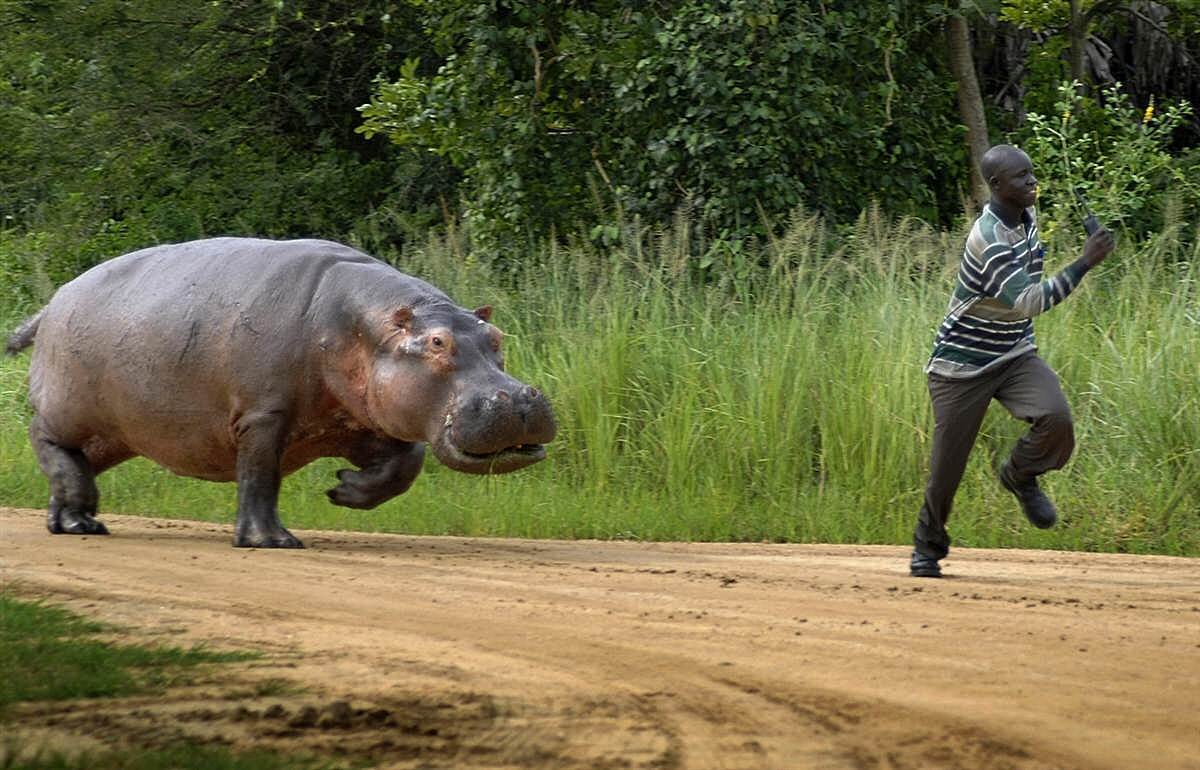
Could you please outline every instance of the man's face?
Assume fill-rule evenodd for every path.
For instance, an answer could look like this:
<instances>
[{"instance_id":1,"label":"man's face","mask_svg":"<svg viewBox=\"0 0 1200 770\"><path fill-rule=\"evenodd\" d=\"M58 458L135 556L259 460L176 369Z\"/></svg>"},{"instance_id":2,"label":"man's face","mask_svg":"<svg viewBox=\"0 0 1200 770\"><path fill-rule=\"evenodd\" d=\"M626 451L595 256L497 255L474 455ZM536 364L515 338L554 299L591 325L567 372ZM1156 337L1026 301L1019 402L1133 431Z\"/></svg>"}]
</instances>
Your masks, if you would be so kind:
<instances>
[{"instance_id":1,"label":"man's face","mask_svg":"<svg viewBox=\"0 0 1200 770\"><path fill-rule=\"evenodd\" d=\"M1037 191L1037 180L1034 175L1030 159L1024 152L1015 151L1007 154L1002 163L989 180L993 197L1014 207L1025 208L1032 206L1036 203Z\"/></svg>"}]
</instances>

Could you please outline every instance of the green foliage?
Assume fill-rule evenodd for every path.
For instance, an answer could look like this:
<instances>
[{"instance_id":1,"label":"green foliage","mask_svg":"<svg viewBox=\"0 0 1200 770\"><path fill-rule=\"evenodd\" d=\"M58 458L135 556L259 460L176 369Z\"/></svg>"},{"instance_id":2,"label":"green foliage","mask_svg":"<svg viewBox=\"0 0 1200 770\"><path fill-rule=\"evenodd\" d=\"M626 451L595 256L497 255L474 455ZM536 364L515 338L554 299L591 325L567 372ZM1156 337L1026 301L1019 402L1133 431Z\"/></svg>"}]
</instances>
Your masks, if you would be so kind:
<instances>
[{"instance_id":1,"label":"green foliage","mask_svg":"<svg viewBox=\"0 0 1200 770\"><path fill-rule=\"evenodd\" d=\"M404 246L440 222L474 237L493 259L499 246L512 262L548 233L564 240L582 232L609 249L624 228L666 224L681 208L724 249L782 227L792 207L801 204L845 225L875 199L889 211L947 225L956 217L967 175L952 81L942 57L945 15L966 5L918 2L788 3L781 0L540 2L282 0L270 3L8 0L0 6L0 236L16 240L18 301L27 302L101 259L150 244L212 235L325 236L380 248ZM1062 73L1062 34L1032 47L1023 86L1027 108L1048 114ZM1006 19L1055 33L1064 3L1013 2L1004 3ZM1195 37L1197 11L1173 3L1163 25L1172 42ZM1125 35L1123 4L1083 4L1095 28ZM1172 151L1184 150L1200 124L1193 126Z\"/></svg>"},{"instance_id":2,"label":"green foliage","mask_svg":"<svg viewBox=\"0 0 1200 770\"><path fill-rule=\"evenodd\" d=\"M1070 22L1070 3L1066 0L1003 0L1000 4L999 15L1001 19L1035 31L1055 33L1063 31ZM1170 11L1166 16L1169 31L1178 32L1186 39L1187 33L1194 31L1196 25L1200 20L1200 7L1189 0L1165 0L1160 4ZM1079 13L1090 21L1103 15L1121 12L1137 3L1122 3L1109 0L1078 0Z\"/></svg>"},{"instance_id":3,"label":"green foliage","mask_svg":"<svg viewBox=\"0 0 1200 770\"><path fill-rule=\"evenodd\" d=\"M432 76L418 74L419 61L409 60L396 81L381 84L369 105L363 107L363 132L369 136L382 132L396 143L444 156L464 176L460 189L465 217L472 230L495 244L526 240L556 224L576 222L589 204L587 170L591 167L589 134L592 126L581 96L587 90L565 62L577 21L587 14L560 3L517 2L505 5L460 2L418 3L424 13L426 32L436 45L442 61ZM611 12L618 3L601 3L595 13Z\"/></svg>"},{"instance_id":4,"label":"green foliage","mask_svg":"<svg viewBox=\"0 0 1200 770\"><path fill-rule=\"evenodd\" d=\"M317 770L336 766L309 758L289 756L285 757L269 752L255 751L236 754L225 748L182 744L168 748L144 751L128 749L77 755L67 755L48 752L36 752L31 756L13 749L11 757L4 757L4 747L0 744L0 770L180 770L184 768L188 770Z\"/></svg>"},{"instance_id":5,"label":"green foliage","mask_svg":"<svg viewBox=\"0 0 1200 770\"><path fill-rule=\"evenodd\" d=\"M1032 112L1028 117L1028 139L1023 146L1035 161L1040 174L1042 205L1068 212L1075 209L1071 190L1081 188L1101 220L1111 228L1124 230L1139 238L1163 227L1167 200L1173 200L1188 212L1200 211L1200 185L1193 174L1167 151L1174 131L1193 113L1191 104L1184 102L1162 104L1139 111L1117 86L1105 90L1100 104L1080 96L1074 84L1064 82L1059 89L1059 99L1051 116Z\"/></svg>"},{"instance_id":6,"label":"green foliage","mask_svg":"<svg viewBox=\"0 0 1200 770\"><path fill-rule=\"evenodd\" d=\"M444 156L462 172L464 207L472 230L494 243L552 230L573 230L607 208L611 222L625 215L661 223L686 203L704 228L741 235L770 229L762 218L782 220L798 204L853 218L871 198L885 199L893 210L946 219L959 200L954 180L937 169L962 165L964 156L954 118L953 88L933 54L940 17L920 3L867 2L820 9L769 0L746 0L571 4L535 2L488 4L458 1L420 4L443 61L437 68L411 60L397 80L381 83L364 113L363 131Z\"/></svg>"},{"instance_id":7,"label":"green foliage","mask_svg":"<svg viewBox=\"0 0 1200 770\"><path fill-rule=\"evenodd\" d=\"M654 45L647 45L638 58L612 62L615 123L625 130L601 145L614 156L615 192L650 219L659 219L689 194L701 221L740 232L758 230L760 211L779 218L800 203L844 218L856 216L871 198L885 199L893 210L937 219L955 191L939 186L930 166L962 161L952 124L952 93L936 62L919 54L930 19L907 3L860 3L820 12L769 1L743 0L723 4L683 2L654 31ZM905 61L904 68L890 66L893 59Z\"/></svg>"},{"instance_id":8,"label":"green foliage","mask_svg":"<svg viewBox=\"0 0 1200 770\"><path fill-rule=\"evenodd\" d=\"M1058 84L1074 77L1086 80L1090 77L1088 60L1095 57L1106 61L1098 73L1101 86L1112 87L1110 77L1124 82L1130 96L1144 106L1157 95L1160 100L1195 100L1200 93L1200 68L1196 67L1192 42L1200 31L1200 5L1192 0L1164 0L1148 6L1142 3L1107 0L1080 0L1077 5L1076 29L1072 29L1071 4L1064 0L1005 0L1000 4L999 18L1036 35L1029 43L1021 79L1024 91L1022 111L1049 113L1058 99ZM1085 52L1084 72L1072 73L1068 64L1072 33ZM1186 133L1188 145L1200 138L1200 121L1192 119Z\"/></svg>"},{"instance_id":9,"label":"green foliage","mask_svg":"<svg viewBox=\"0 0 1200 770\"><path fill-rule=\"evenodd\" d=\"M1001 4L1000 17L1007 21L1039 32L1052 31L1062 31L1070 22L1070 3L1065 0L1005 0ZM1082 14L1092 14L1098 6L1111 5L1110 0L1079 0L1079 9Z\"/></svg>"},{"instance_id":10,"label":"green foliage","mask_svg":"<svg viewBox=\"0 0 1200 770\"><path fill-rule=\"evenodd\" d=\"M34 602L19 600L0 592L0 669L6 673L0 681L0 711L11 704L22 701L121 696L135 693L157 691L177 677L182 669L205 663L244 660L254 656L240 653L216 653L203 648L149 647L112 644L96 637L107 628L61 609Z\"/></svg>"},{"instance_id":11,"label":"green foliage","mask_svg":"<svg viewBox=\"0 0 1200 770\"><path fill-rule=\"evenodd\" d=\"M297 0L275 3L210 3L115 0L83 4L10 0L0 7L0 202L0 233L16 231L28 275L33 258L53 283L60 283L100 260L153 243L224 234L275 236L349 235L373 209L413 211L411 224L425 226L437 210L429 189L441 185L445 169L413 155L364 141L354 130L358 120L354 108L367 98L373 78L386 71L395 52L421 53L421 38L407 33L412 20L390 2L334 3Z\"/></svg>"}]
</instances>

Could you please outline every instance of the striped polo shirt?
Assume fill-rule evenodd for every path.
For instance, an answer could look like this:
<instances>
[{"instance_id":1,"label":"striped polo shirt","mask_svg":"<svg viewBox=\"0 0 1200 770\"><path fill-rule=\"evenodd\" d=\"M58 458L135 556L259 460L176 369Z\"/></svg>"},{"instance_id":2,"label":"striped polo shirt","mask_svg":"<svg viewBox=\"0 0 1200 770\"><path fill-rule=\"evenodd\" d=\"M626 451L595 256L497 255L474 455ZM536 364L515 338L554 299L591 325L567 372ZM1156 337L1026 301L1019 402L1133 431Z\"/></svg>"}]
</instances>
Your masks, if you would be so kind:
<instances>
[{"instance_id":1,"label":"striped polo shirt","mask_svg":"<svg viewBox=\"0 0 1200 770\"><path fill-rule=\"evenodd\" d=\"M988 205L976 221L969 235L946 316L937 332L933 352L925 371L952 378L970 378L1036 348L1032 319L1065 299L1080 283L1084 272L1072 264L1050 279L1042 280L1044 248L1040 241L1034 208L1027 209L1016 227L1008 228Z\"/></svg>"}]
</instances>

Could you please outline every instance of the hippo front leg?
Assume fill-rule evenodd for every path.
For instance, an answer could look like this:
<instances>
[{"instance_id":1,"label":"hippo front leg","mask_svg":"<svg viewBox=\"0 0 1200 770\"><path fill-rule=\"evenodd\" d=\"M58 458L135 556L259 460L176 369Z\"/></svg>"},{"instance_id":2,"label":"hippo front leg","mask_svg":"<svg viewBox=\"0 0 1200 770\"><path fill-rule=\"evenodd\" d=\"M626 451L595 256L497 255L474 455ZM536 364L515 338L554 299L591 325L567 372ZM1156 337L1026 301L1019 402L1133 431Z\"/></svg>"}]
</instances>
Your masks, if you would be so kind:
<instances>
[{"instance_id":1,"label":"hippo front leg","mask_svg":"<svg viewBox=\"0 0 1200 770\"><path fill-rule=\"evenodd\" d=\"M234 543L235 547L278 548L303 548L303 543L282 526L277 510L278 498L282 478L281 459L288 430L288 421L282 413L268 412L245 416L236 424L237 444L237 474L238 504Z\"/></svg>"},{"instance_id":2,"label":"hippo front leg","mask_svg":"<svg viewBox=\"0 0 1200 770\"><path fill-rule=\"evenodd\" d=\"M360 509L370 509L408 490L422 469L424 454L424 444L380 439L373 437L353 446L347 454L347 459L359 466L359 470L341 469L337 474L340 484L326 492L330 500L337 505Z\"/></svg>"}]
</instances>

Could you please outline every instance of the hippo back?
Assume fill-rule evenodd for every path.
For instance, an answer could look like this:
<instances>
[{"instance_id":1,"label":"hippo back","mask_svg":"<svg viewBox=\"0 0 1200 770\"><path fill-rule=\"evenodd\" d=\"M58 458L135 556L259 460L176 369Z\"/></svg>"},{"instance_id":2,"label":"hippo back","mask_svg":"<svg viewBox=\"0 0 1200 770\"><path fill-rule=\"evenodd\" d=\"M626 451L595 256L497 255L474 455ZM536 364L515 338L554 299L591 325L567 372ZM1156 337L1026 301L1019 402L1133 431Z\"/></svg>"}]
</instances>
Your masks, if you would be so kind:
<instances>
[{"instance_id":1,"label":"hippo back","mask_svg":"<svg viewBox=\"0 0 1200 770\"><path fill-rule=\"evenodd\" d=\"M39 326L30 371L30 400L54 436L71 445L101 434L182 474L217 479L231 478L234 446L230 427L244 410L302 410L321 396L320 365L313 360L331 334L353 334L353 285L370 286L370 293L406 294L412 283L433 289L350 247L321 240L274 241L236 238L221 238L143 249L103 263L62 287L47 305Z\"/></svg>"}]
</instances>

